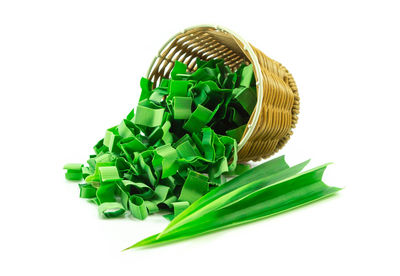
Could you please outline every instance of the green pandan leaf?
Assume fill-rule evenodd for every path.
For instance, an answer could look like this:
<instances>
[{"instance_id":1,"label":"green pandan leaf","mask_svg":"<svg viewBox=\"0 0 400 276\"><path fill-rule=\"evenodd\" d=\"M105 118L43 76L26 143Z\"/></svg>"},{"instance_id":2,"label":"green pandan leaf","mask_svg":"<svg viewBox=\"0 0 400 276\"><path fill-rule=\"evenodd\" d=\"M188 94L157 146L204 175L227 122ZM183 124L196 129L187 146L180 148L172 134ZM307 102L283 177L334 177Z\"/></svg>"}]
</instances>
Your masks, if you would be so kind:
<instances>
[{"instance_id":1,"label":"green pandan leaf","mask_svg":"<svg viewBox=\"0 0 400 276\"><path fill-rule=\"evenodd\" d=\"M274 172L268 174L268 171L264 171L264 173L260 174L258 178L253 180L252 181L250 177L246 179L247 181L243 185L232 190L205 204L200 208L185 216L183 213L181 217L174 222L174 225L167 227L160 236L166 234L176 228L190 221L192 221L204 215L225 205L229 204L262 188L272 184L283 179L285 179L294 175L301 171L310 161L308 160L295 166ZM222 189L225 185L229 185L230 181L219 187ZM248 171L250 172L255 169Z\"/></svg>"},{"instance_id":2,"label":"green pandan leaf","mask_svg":"<svg viewBox=\"0 0 400 276\"><path fill-rule=\"evenodd\" d=\"M208 184L208 177L205 176L194 171L190 170L187 178L183 186L179 199L179 201L187 201L191 203L195 201L203 195L208 192L209 187Z\"/></svg>"},{"instance_id":3,"label":"green pandan leaf","mask_svg":"<svg viewBox=\"0 0 400 276\"><path fill-rule=\"evenodd\" d=\"M137 113L134 119L134 123L138 125L149 127L153 127L160 126L162 122L162 120L164 113L164 109L158 108L152 108L140 105L138 105L137 109Z\"/></svg>"},{"instance_id":4,"label":"green pandan leaf","mask_svg":"<svg viewBox=\"0 0 400 276\"><path fill-rule=\"evenodd\" d=\"M213 113L212 111L201 105L198 105L194 112L192 113L186 123L184 124L183 128L188 131L192 133L201 131L202 128L205 127L208 122L212 119Z\"/></svg>"},{"instance_id":5,"label":"green pandan leaf","mask_svg":"<svg viewBox=\"0 0 400 276\"><path fill-rule=\"evenodd\" d=\"M81 180L83 176L82 172L83 164L75 163L68 163L70 164L66 164L64 167L67 171L65 175L66 179L71 180Z\"/></svg>"},{"instance_id":6,"label":"green pandan leaf","mask_svg":"<svg viewBox=\"0 0 400 276\"><path fill-rule=\"evenodd\" d=\"M142 90L139 100L140 101L144 100L149 98L151 93L152 83L149 79L143 78L142 78L140 82L140 86Z\"/></svg>"},{"instance_id":7,"label":"green pandan leaf","mask_svg":"<svg viewBox=\"0 0 400 276\"><path fill-rule=\"evenodd\" d=\"M266 162L248 171L226 183L212 190L204 196L196 201L184 211L176 217L164 231L167 232L168 230L173 228L175 224L182 220L186 217L194 213L200 209L216 200L222 196L229 193L242 186L257 180L264 176L271 175L286 169L290 167L288 165L284 159L284 155Z\"/></svg>"},{"instance_id":8,"label":"green pandan leaf","mask_svg":"<svg viewBox=\"0 0 400 276\"><path fill-rule=\"evenodd\" d=\"M323 173L327 166L326 164L308 171L271 184L246 195L234 202L226 205L187 223L163 236L155 235L149 237L128 248L132 248L144 246L152 246L169 242L183 240L192 237L227 228L258 220L296 208L333 194L340 190L339 188L327 186L322 180Z\"/></svg>"},{"instance_id":9,"label":"green pandan leaf","mask_svg":"<svg viewBox=\"0 0 400 276\"><path fill-rule=\"evenodd\" d=\"M171 72L171 79L173 80L177 80L182 79L178 76L181 74L185 74L187 70L187 68L186 64L182 63L183 62L176 61L174 65L174 67L172 71Z\"/></svg>"},{"instance_id":10,"label":"green pandan leaf","mask_svg":"<svg viewBox=\"0 0 400 276\"><path fill-rule=\"evenodd\" d=\"M135 217L141 220L145 219L148 215L148 211L147 210L143 199L142 198L135 195L132 195L129 199L128 203L131 214Z\"/></svg>"},{"instance_id":11,"label":"green pandan leaf","mask_svg":"<svg viewBox=\"0 0 400 276\"><path fill-rule=\"evenodd\" d=\"M189 118L191 114L192 98L190 97L182 97L177 96L173 97L173 111L174 119L187 119Z\"/></svg>"}]
</instances>

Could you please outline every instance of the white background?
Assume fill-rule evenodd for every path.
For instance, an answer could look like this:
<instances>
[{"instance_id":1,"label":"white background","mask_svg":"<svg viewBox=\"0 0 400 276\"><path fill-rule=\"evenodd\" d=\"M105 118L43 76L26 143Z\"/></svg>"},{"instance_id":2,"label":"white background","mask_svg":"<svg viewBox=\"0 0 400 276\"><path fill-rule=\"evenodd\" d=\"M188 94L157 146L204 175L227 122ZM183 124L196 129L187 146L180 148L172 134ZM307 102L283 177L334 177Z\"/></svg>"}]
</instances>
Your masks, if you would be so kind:
<instances>
[{"instance_id":1,"label":"white background","mask_svg":"<svg viewBox=\"0 0 400 276\"><path fill-rule=\"evenodd\" d=\"M399 275L400 241L399 133L399 13L396 1L184 1L14 1L0 1L0 54L1 182L0 275L153 275ZM346 188L337 196L285 214L237 228L159 248L124 252L120 250L149 235L159 232L168 224L161 216L152 216L143 222L127 218L108 220L100 219L94 206L79 198L77 185L64 180L62 165L68 162L85 162L94 143L104 135L105 129L118 123L136 104L139 92L139 82L161 45L171 36L187 27L203 23L219 24L234 30L268 55L285 65L294 75L301 97L301 114L294 136L279 154L285 154L290 165L312 157L312 166L333 160L324 177L327 184Z\"/></svg>"}]
</instances>

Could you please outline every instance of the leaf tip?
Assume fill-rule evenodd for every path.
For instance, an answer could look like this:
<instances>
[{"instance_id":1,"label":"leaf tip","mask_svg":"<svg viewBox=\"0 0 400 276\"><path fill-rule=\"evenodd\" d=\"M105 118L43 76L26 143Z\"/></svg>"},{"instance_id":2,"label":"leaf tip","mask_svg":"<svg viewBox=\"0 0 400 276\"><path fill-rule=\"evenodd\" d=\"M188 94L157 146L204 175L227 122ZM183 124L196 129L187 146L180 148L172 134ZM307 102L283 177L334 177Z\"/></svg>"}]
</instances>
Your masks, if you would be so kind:
<instances>
[{"instance_id":1,"label":"leaf tip","mask_svg":"<svg viewBox=\"0 0 400 276\"><path fill-rule=\"evenodd\" d=\"M143 246L143 245L140 244L144 241L139 241L141 242L138 242L120 251L123 252L128 251L128 250L136 248Z\"/></svg>"},{"instance_id":2,"label":"leaf tip","mask_svg":"<svg viewBox=\"0 0 400 276\"><path fill-rule=\"evenodd\" d=\"M121 252L124 252L133 248L132 247L131 245L130 247L128 247L124 249L121 250Z\"/></svg>"}]
</instances>

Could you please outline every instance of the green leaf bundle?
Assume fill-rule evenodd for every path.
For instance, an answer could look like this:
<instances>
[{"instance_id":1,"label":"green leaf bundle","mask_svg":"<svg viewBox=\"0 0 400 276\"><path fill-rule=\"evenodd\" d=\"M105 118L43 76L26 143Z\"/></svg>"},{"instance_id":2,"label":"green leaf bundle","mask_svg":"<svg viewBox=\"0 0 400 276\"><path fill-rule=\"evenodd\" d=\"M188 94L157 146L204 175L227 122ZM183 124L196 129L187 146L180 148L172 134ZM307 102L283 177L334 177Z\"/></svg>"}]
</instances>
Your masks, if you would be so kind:
<instances>
[{"instance_id":1,"label":"green leaf bundle","mask_svg":"<svg viewBox=\"0 0 400 276\"><path fill-rule=\"evenodd\" d=\"M154 246L176 241L182 240L215 231L262 219L286 211L290 210L334 194L340 188L327 186L322 180L323 174L329 163L298 174L309 161L304 162L290 168L286 166L282 156L260 165L224 184L199 199L174 219L170 223L163 232L149 237L126 249L147 246Z\"/></svg>"}]
</instances>

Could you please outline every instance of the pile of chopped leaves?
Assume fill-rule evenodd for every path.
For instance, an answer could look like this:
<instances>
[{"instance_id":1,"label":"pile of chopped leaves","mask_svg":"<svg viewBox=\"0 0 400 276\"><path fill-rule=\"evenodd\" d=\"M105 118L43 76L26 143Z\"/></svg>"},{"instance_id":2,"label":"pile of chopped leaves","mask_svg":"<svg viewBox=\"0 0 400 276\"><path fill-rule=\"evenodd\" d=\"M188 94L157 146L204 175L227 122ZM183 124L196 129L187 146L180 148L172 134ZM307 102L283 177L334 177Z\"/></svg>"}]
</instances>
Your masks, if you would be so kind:
<instances>
[{"instance_id":1,"label":"pile of chopped leaves","mask_svg":"<svg viewBox=\"0 0 400 276\"><path fill-rule=\"evenodd\" d=\"M153 89L153 82L143 77L140 84L142 90L136 112L132 110L120 124L107 129L105 136L94 147L95 154L90 156L86 166L74 163L65 165L67 180L85 180L85 184L79 184L81 198L86 198L98 205L99 214L107 218L120 216L129 211L133 217L144 219L150 214L165 210L171 212L167 217L171 219L179 214L195 201L213 189L224 183L227 176L236 176L247 170L249 166L237 164L237 147L256 103L255 79L252 66L243 64L234 72L219 59L204 61L197 59L197 70L188 73L186 65L180 62L175 62L170 79L162 79L158 87Z\"/></svg>"}]
</instances>

